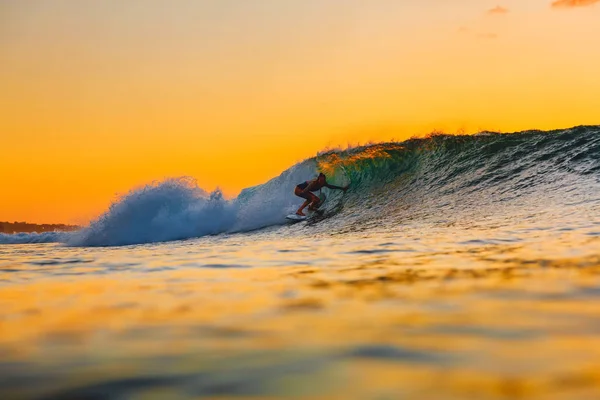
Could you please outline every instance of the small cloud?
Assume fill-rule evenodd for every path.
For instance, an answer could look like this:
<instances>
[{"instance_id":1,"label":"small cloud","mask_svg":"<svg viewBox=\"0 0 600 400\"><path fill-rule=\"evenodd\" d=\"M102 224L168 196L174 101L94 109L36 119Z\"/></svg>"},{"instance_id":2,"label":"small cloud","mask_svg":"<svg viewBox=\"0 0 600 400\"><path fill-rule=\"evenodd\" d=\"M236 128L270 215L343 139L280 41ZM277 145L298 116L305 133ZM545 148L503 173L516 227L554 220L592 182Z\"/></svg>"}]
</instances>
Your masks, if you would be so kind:
<instances>
[{"instance_id":1,"label":"small cloud","mask_svg":"<svg viewBox=\"0 0 600 400\"><path fill-rule=\"evenodd\" d=\"M499 36L495 33L481 33L477 35L479 38L486 39L497 39L498 37Z\"/></svg>"},{"instance_id":2,"label":"small cloud","mask_svg":"<svg viewBox=\"0 0 600 400\"><path fill-rule=\"evenodd\" d=\"M596 3L600 3L600 0L557 0L552 3L552 7L559 8L570 8L577 7L588 6L592 5Z\"/></svg>"},{"instance_id":3,"label":"small cloud","mask_svg":"<svg viewBox=\"0 0 600 400\"><path fill-rule=\"evenodd\" d=\"M498 5L498 6L488 10L487 13L491 15L504 15L510 12L509 11L507 8Z\"/></svg>"},{"instance_id":4,"label":"small cloud","mask_svg":"<svg viewBox=\"0 0 600 400\"><path fill-rule=\"evenodd\" d=\"M469 28L465 27L466 26L462 26L458 28L457 32L463 34L465 34L470 32Z\"/></svg>"}]
</instances>

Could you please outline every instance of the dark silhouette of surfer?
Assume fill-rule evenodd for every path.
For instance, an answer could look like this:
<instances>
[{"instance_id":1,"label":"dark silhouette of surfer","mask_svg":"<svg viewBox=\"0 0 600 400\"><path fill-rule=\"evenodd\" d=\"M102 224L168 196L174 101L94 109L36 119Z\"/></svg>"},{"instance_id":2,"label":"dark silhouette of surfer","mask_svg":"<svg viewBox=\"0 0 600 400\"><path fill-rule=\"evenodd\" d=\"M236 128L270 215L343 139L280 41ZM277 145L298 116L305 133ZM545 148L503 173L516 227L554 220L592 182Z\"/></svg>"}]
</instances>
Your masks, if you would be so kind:
<instances>
[{"instance_id":1,"label":"dark silhouette of surfer","mask_svg":"<svg viewBox=\"0 0 600 400\"><path fill-rule=\"evenodd\" d=\"M297 211L296 214L300 216L305 216L303 211L308 205L310 211L316 211L320 205L321 201L319 197L312 193L325 187L332 189L347 191L348 186L342 187L328 184L326 180L326 176L321 172L317 178L297 185L294 192L299 197L307 199Z\"/></svg>"}]
</instances>

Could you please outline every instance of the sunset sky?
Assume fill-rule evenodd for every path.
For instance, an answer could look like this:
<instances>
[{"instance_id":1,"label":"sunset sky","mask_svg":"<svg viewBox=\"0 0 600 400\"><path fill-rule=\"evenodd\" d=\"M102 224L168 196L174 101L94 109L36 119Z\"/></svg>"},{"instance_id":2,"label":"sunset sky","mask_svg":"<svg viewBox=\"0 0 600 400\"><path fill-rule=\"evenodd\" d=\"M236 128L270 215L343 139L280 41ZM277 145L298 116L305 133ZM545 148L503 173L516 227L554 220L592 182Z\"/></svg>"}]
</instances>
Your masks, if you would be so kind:
<instances>
[{"instance_id":1,"label":"sunset sky","mask_svg":"<svg viewBox=\"0 0 600 400\"><path fill-rule=\"evenodd\" d=\"M549 129L600 123L600 0L416 0L71 0L0 0L0 220L46 223L84 223L104 211L117 194L145 183L173 176L192 176L208 191L220 186L228 196L235 196L242 188L259 184L327 146L405 138L434 130L455 131Z\"/></svg>"}]
</instances>

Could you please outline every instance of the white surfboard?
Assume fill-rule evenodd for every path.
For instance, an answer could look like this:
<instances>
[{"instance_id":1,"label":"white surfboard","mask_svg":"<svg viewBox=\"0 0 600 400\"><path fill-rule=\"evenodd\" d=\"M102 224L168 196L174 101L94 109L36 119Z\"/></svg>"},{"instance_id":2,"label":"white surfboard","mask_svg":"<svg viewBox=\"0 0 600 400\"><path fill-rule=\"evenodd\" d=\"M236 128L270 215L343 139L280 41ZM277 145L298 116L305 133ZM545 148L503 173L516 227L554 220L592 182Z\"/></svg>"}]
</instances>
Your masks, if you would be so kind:
<instances>
[{"instance_id":1,"label":"white surfboard","mask_svg":"<svg viewBox=\"0 0 600 400\"><path fill-rule=\"evenodd\" d=\"M296 214L291 214L286 216L286 219L297 222L303 221L307 219L307 217L305 216L300 216Z\"/></svg>"}]
</instances>

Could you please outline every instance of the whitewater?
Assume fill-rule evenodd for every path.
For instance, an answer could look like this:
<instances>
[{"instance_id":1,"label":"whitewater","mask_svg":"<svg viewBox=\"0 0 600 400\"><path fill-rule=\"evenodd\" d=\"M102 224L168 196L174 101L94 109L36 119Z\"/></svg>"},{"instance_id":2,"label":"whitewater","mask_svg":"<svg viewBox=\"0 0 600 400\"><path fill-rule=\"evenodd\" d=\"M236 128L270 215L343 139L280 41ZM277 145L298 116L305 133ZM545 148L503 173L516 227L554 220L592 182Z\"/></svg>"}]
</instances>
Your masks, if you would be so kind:
<instances>
[{"instance_id":1,"label":"whitewater","mask_svg":"<svg viewBox=\"0 0 600 400\"><path fill-rule=\"evenodd\" d=\"M239 397L406 398L467 398L596 399L600 393L600 226L600 126L582 126L564 130L505 133L482 132L476 135L435 135L398 142L372 144L341 150L327 150L288 169L262 185L246 189L233 199L201 189L192 178L174 178L130 190L81 231L0 235L0 394L2 398L63 399ZM324 216L293 224L284 219L304 201L292 194L296 184L313 178L322 171L333 185L351 185L347 193L325 190Z\"/></svg>"}]
</instances>

